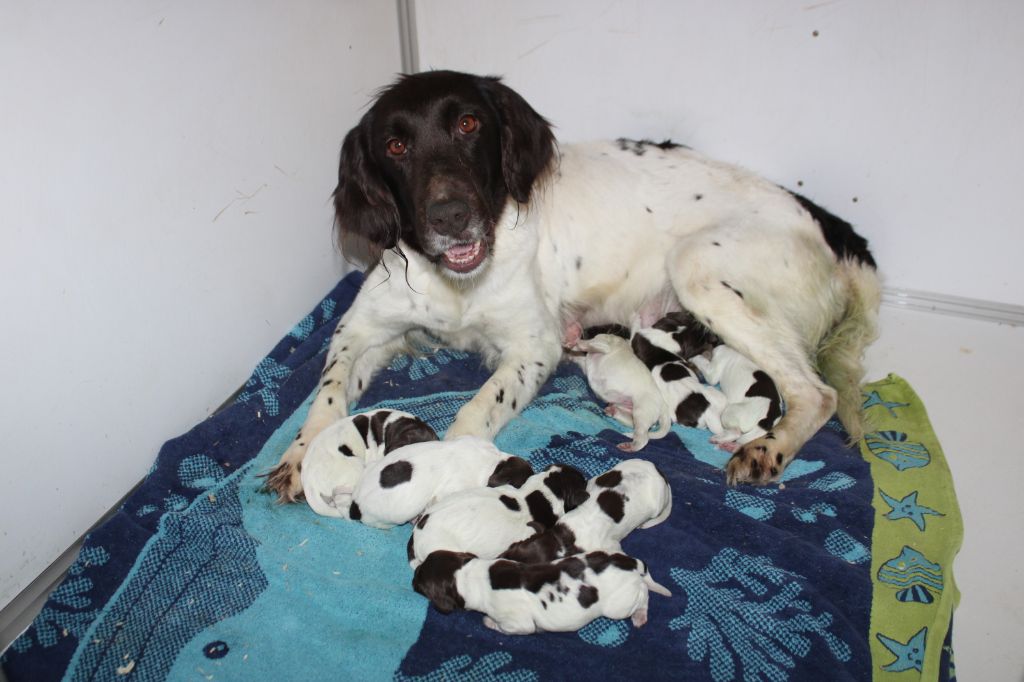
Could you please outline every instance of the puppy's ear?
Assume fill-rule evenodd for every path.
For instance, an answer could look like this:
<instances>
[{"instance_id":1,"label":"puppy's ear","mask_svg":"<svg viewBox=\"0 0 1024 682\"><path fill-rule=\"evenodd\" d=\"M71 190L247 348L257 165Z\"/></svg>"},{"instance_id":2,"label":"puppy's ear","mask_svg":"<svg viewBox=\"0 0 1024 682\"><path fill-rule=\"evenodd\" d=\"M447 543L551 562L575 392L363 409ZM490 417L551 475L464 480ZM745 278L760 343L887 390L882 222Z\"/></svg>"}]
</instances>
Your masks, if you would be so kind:
<instances>
[{"instance_id":1,"label":"puppy's ear","mask_svg":"<svg viewBox=\"0 0 1024 682\"><path fill-rule=\"evenodd\" d=\"M413 587L416 592L426 597L440 613L447 614L464 607L465 603L457 589L455 573L476 556L471 554L454 552L446 550L439 550L430 553L421 565L416 568L413 579Z\"/></svg>"},{"instance_id":2,"label":"puppy's ear","mask_svg":"<svg viewBox=\"0 0 1024 682\"><path fill-rule=\"evenodd\" d=\"M528 201L534 183L553 163L555 152L555 141L549 122L541 116L516 92L503 84L495 76L480 79L481 89L496 111L501 125L501 149L503 178L510 195L517 201L524 203Z\"/></svg>"},{"instance_id":3,"label":"puppy's ear","mask_svg":"<svg viewBox=\"0 0 1024 682\"><path fill-rule=\"evenodd\" d=\"M370 128L368 113L360 123L347 134L343 143L341 153L338 184L333 195L336 213L336 221L340 236L356 235L365 239L377 249L387 249L396 246L400 233L400 218L393 194L385 182L369 148L368 132Z\"/></svg>"},{"instance_id":4,"label":"puppy's ear","mask_svg":"<svg viewBox=\"0 0 1024 682\"><path fill-rule=\"evenodd\" d=\"M384 433L385 445L385 455L400 447L414 443L439 440L436 432L425 422L417 418L403 417L396 420L387 426Z\"/></svg>"},{"instance_id":5,"label":"puppy's ear","mask_svg":"<svg viewBox=\"0 0 1024 682\"><path fill-rule=\"evenodd\" d=\"M557 465L558 469L551 472L544 480L545 485L559 498L563 501L564 511L568 512L577 507L589 498L586 488L588 482L585 476L577 469L568 465Z\"/></svg>"},{"instance_id":6,"label":"puppy's ear","mask_svg":"<svg viewBox=\"0 0 1024 682\"><path fill-rule=\"evenodd\" d=\"M530 465L526 460L516 456L510 456L498 464L495 468L487 483L487 487L497 487L503 485L511 485L516 488L520 488L526 481L534 473Z\"/></svg>"}]
</instances>

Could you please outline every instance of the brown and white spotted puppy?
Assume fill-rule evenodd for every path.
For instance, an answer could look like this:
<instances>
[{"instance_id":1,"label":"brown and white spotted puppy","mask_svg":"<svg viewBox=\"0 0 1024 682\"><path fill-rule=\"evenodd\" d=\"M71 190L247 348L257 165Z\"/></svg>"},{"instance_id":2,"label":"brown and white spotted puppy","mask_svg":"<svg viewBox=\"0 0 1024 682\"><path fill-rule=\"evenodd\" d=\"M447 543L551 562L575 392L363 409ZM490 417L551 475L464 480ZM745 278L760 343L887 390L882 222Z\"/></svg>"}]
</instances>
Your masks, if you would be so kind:
<instances>
[{"instance_id":1,"label":"brown and white spotted puppy","mask_svg":"<svg viewBox=\"0 0 1024 682\"><path fill-rule=\"evenodd\" d=\"M508 485L492 488L475 488L453 494L431 505L416 522L408 546L409 563L414 569L432 552L440 549L471 553L480 558L496 558L512 544L552 527L562 515L573 510L587 499L587 480L581 472L568 465L555 464L532 476L518 489Z\"/></svg>"},{"instance_id":2,"label":"brown and white spotted puppy","mask_svg":"<svg viewBox=\"0 0 1024 682\"><path fill-rule=\"evenodd\" d=\"M443 551L431 553L415 571L413 585L415 591L427 597L438 611L447 614L458 608L485 613L484 626L504 634L521 635L542 632L577 631L601 615L614 620L631 618L635 628L646 624L650 590L670 598L672 593L652 579L643 561L620 553L592 552L549 563L528 565L506 560L478 559L471 554Z\"/></svg>"},{"instance_id":3,"label":"brown and white spotted puppy","mask_svg":"<svg viewBox=\"0 0 1024 682\"><path fill-rule=\"evenodd\" d=\"M621 551L621 540L636 528L649 528L664 522L672 511L672 493L668 482L652 463L644 460L634 459L624 461L589 482L587 487L588 499L577 508L567 513L551 528L510 546L500 557L524 563L544 563L583 552L598 550L613 552Z\"/></svg>"},{"instance_id":4,"label":"brown and white spotted puppy","mask_svg":"<svg viewBox=\"0 0 1024 682\"><path fill-rule=\"evenodd\" d=\"M634 429L626 435L632 440L617 447L626 452L640 451L652 439L662 438L669 432L672 423L671 414L650 372L641 360L633 353L629 341L614 334L603 333L588 339L581 339L574 344L573 350L583 355L574 355L573 359L581 366L593 391L608 404L605 413Z\"/></svg>"},{"instance_id":5,"label":"brown and white spotted puppy","mask_svg":"<svg viewBox=\"0 0 1024 682\"><path fill-rule=\"evenodd\" d=\"M494 487L505 485L520 487L534 472L527 461L499 450L490 441L472 436L465 436L453 440L413 443L368 466L351 496L337 501L337 509L346 517L376 528L388 528L408 522L421 515L428 506L447 496L463 490L485 486Z\"/></svg>"},{"instance_id":6,"label":"brown and white spotted puppy","mask_svg":"<svg viewBox=\"0 0 1024 682\"><path fill-rule=\"evenodd\" d=\"M416 442L437 441L438 437L432 428L422 420L409 413L387 409L378 409L338 420L314 438L302 463L301 474L304 497L311 508L317 513L326 516L345 517L338 509L336 500L350 497L362 476L365 466L380 459L397 449Z\"/></svg>"}]
</instances>

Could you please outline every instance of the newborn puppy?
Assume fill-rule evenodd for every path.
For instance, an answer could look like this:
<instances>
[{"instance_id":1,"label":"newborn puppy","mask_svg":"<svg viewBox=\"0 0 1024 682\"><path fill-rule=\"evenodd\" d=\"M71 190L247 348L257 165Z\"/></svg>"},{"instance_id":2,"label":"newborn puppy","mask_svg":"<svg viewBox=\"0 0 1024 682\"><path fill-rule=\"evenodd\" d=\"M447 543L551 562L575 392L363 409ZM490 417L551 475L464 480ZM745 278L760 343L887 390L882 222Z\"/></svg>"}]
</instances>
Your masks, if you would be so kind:
<instances>
[{"instance_id":1,"label":"newborn puppy","mask_svg":"<svg viewBox=\"0 0 1024 682\"><path fill-rule=\"evenodd\" d=\"M672 496L668 482L651 462L633 459L622 462L589 482L587 487L588 499L577 508L565 514L553 527L512 545L500 557L526 563L546 563L564 557L589 551L602 550L613 552L621 551L620 541L636 528L650 528L666 520L671 512Z\"/></svg>"},{"instance_id":2,"label":"newborn puppy","mask_svg":"<svg viewBox=\"0 0 1024 682\"><path fill-rule=\"evenodd\" d=\"M714 348L710 360L702 356L693 357L692 361L699 368L707 383L719 385L727 403L721 413L721 424L724 432L718 434L713 440L726 450L734 451L739 447L768 433L781 416L781 399L773 381L748 358L731 348L723 344Z\"/></svg>"},{"instance_id":3,"label":"newborn puppy","mask_svg":"<svg viewBox=\"0 0 1024 682\"><path fill-rule=\"evenodd\" d=\"M338 499L337 508L346 517L379 528L387 528L410 521L419 515L432 503L456 492L476 487L510 485L518 488L534 473L527 461L500 451L491 442L475 436L464 436L447 441L413 443L368 466L351 496L351 501Z\"/></svg>"},{"instance_id":4,"label":"newborn puppy","mask_svg":"<svg viewBox=\"0 0 1024 682\"><path fill-rule=\"evenodd\" d=\"M618 553L592 552L550 563L527 565L505 560L477 559L472 554L442 551L431 553L415 572L412 585L417 592L427 597L438 611L446 614L458 608L483 612L485 626L506 634L530 634L540 631L576 631L600 616L614 619L631 618L635 628L646 624L649 590L670 597L672 593L652 579L643 561Z\"/></svg>"},{"instance_id":5,"label":"newborn puppy","mask_svg":"<svg viewBox=\"0 0 1024 682\"><path fill-rule=\"evenodd\" d=\"M634 452L643 448L650 438L660 438L666 435L671 427L671 415L648 369L633 352L629 341L614 334L599 334L590 339L579 339L573 349L587 354L575 360L581 365L594 392L609 404L606 413L627 425L632 425L633 431L626 434L633 440L629 443L622 443L617 446L623 451ZM654 432L650 433L651 427L657 427Z\"/></svg>"},{"instance_id":6,"label":"newborn puppy","mask_svg":"<svg viewBox=\"0 0 1024 682\"><path fill-rule=\"evenodd\" d=\"M587 499L587 480L582 473L569 465L553 464L544 471L531 476L519 489L507 485L493 488L476 488L462 491L444 498L431 505L415 523L408 547L409 563L414 569L432 552L440 549L471 553L480 558L495 558L514 543L553 526L561 516Z\"/></svg>"},{"instance_id":7,"label":"newborn puppy","mask_svg":"<svg viewBox=\"0 0 1024 682\"><path fill-rule=\"evenodd\" d=\"M337 500L350 497L362 475L366 464L377 460L396 449L412 443L438 440L436 433L423 421L411 414L397 410L379 409L338 420L316 436L311 443L299 468L305 498L310 507L318 514L337 517L344 515L338 511Z\"/></svg>"},{"instance_id":8,"label":"newborn puppy","mask_svg":"<svg viewBox=\"0 0 1024 682\"><path fill-rule=\"evenodd\" d=\"M716 434L722 434L724 430L721 421L721 415L728 402L726 396L717 388L702 383L690 364L675 360L658 366L651 372L663 398L670 408L675 422L684 426L707 429Z\"/></svg>"}]
</instances>

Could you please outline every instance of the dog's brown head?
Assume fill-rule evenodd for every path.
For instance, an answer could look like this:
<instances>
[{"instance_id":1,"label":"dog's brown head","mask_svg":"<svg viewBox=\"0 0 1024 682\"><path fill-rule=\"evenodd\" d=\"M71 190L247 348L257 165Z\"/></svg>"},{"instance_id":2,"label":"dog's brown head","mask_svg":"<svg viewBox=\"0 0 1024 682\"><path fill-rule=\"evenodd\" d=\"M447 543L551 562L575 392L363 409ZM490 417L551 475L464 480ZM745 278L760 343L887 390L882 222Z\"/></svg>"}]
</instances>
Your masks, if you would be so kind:
<instances>
[{"instance_id":1,"label":"dog's brown head","mask_svg":"<svg viewBox=\"0 0 1024 682\"><path fill-rule=\"evenodd\" d=\"M403 77L382 91L358 125L347 134L342 147L338 184L334 196L338 224L342 234L356 234L368 240L376 251L398 247L399 241L436 263L445 274L460 279L482 272L493 248L495 225L509 198L526 203L536 180L553 164L555 143L549 124L525 100L494 77L483 77L448 71L434 71Z\"/></svg>"}]
</instances>

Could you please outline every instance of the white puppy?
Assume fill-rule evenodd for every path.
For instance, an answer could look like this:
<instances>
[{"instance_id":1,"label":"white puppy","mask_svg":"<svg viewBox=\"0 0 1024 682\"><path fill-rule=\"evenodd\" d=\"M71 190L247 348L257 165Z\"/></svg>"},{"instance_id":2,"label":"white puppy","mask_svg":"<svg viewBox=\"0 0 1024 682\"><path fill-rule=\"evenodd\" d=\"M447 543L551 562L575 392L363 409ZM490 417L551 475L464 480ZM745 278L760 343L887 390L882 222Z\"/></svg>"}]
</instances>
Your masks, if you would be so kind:
<instances>
[{"instance_id":1,"label":"white puppy","mask_svg":"<svg viewBox=\"0 0 1024 682\"><path fill-rule=\"evenodd\" d=\"M551 528L510 546L500 557L524 563L544 563L583 552L601 550L612 552L621 552L620 541L636 528L650 528L666 520L670 514L672 505L672 493L668 482L652 463L644 460L632 459L622 462L589 482L587 487L588 499L577 508L567 513Z\"/></svg>"},{"instance_id":2,"label":"white puppy","mask_svg":"<svg viewBox=\"0 0 1024 682\"><path fill-rule=\"evenodd\" d=\"M337 500L350 498L363 473L365 465L380 459L396 449L412 443L438 440L436 433L422 420L409 413L387 409L379 409L338 420L315 437L310 444L300 470L304 496L310 507L318 514L336 517L345 516L338 511Z\"/></svg>"},{"instance_id":3,"label":"white puppy","mask_svg":"<svg viewBox=\"0 0 1024 682\"><path fill-rule=\"evenodd\" d=\"M440 612L447 613L459 608L483 612L485 626L506 634L530 634L540 631L576 631L600 616L612 619L631 618L635 628L646 624L649 590L670 597L672 593L652 579L643 561L618 553L592 552L550 563L526 565L506 560L477 559L472 554L441 551L431 553L415 572L412 586L417 592L427 597Z\"/></svg>"},{"instance_id":4,"label":"white puppy","mask_svg":"<svg viewBox=\"0 0 1024 682\"><path fill-rule=\"evenodd\" d=\"M773 381L749 359L735 350L723 344L714 348L710 360L703 356L692 357L693 364L699 368L707 383L719 385L727 403L721 412L722 432L718 432L713 440L725 449L732 451L753 440L766 436L781 416L781 399Z\"/></svg>"},{"instance_id":5,"label":"white puppy","mask_svg":"<svg viewBox=\"0 0 1024 682\"><path fill-rule=\"evenodd\" d=\"M508 485L465 490L446 497L428 507L416 522L408 546L409 563L414 569L433 551L442 549L470 553L482 558L496 558L511 545L553 526L561 516L587 499L587 480L582 473L569 465L553 464L544 471L533 475L518 489Z\"/></svg>"},{"instance_id":6,"label":"white puppy","mask_svg":"<svg viewBox=\"0 0 1024 682\"><path fill-rule=\"evenodd\" d=\"M387 528L408 522L420 515L430 504L458 491L484 486L494 487L509 484L519 488L533 473L529 463L524 459L501 452L489 441L473 436L466 436L447 441L414 443L368 466L351 497L351 502L339 498L337 508L346 517L379 528Z\"/></svg>"},{"instance_id":7,"label":"white puppy","mask_svg":"<svg viewBox=\"0 0 1024 682\"><path fill-rule=\"evenodd\" d=\"M651 437L655 439L664 437L671 427L671 414L656 385L649 370L633 352L629 341L613 334L598 334L592 338L577 340L573 350L586 353L578 362L584 370L591 387L598 396L609 403L605 413L634 428L627 435L632 438L632 442L618 444L619 449L632 453L643 448Z\"/></svg>"}]
</instances>

